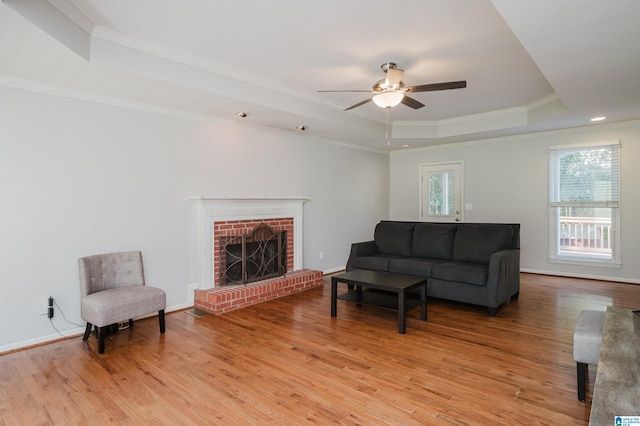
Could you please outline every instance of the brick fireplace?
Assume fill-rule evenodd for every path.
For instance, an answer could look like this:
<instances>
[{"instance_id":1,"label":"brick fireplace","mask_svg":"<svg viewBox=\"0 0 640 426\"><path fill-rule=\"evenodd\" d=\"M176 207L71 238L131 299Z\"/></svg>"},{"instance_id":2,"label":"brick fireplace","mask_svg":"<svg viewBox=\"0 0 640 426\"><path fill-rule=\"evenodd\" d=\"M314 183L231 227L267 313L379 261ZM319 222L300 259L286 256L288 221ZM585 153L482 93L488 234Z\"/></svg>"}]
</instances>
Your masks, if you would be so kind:
<instances>
[{"instance_id":1,"label":"brick fireplace","mask_svg":"<svg viewBox=\"0 0 640 426\"><path fill-rule=\"evenodd\" d=\"M224 284L223 279L224 275L223 270L226 265L225 252L221 239L224 237L236 237L244 235L250 235L257 227L266 225L271 229L275 231L286 231L286 270L291 272L294 268L294 217L288 217L286 218L273 218L257 220L253 219L249 220L215 221L213 225L214 265L214 273L213 280L215 286Z\"/></svg>"},{"instance_id":2,"label":"brick fireplace","mask_svg":"<svg viewBox=\"0 0 640 426\"><path fill-rule=\"evenodd\" d=\"M302 268L302 234L303 204L309 198L299 197L231 198L226 197L192 197L196 207L196 259L198 273L193 307L214 314L219 314L322 285L322 272ZM219 244L222 236L234 236L247 234L260 225L265 225L277 231L286 231L286 247L287 251L286 268L287 272L282 276L241 285L220 285L220 269L224 262Z\"/></svg>"}]
</instances>

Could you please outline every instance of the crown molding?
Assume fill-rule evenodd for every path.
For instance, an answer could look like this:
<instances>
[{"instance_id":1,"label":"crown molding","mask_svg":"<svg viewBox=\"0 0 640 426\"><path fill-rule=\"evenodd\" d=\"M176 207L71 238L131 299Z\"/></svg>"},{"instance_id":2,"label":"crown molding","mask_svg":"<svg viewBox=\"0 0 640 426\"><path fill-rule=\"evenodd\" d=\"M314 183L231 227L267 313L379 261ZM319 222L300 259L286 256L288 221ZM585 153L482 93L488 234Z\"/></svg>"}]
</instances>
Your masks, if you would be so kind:
<instances>
[{"instance_id":1,"label":"crown molding","mask_svg":"<svg viewBox=\"0 0 640 426\"><path fill-rule=\"evenodd\" d=\"M533 118L533 114L540 115L555 115L567 111L558 95L554 93L526 105L439 120L427 121L397 121L392 124L394 138L403 139L426 138L436 139L446 137L463 135L486 131L516 127L530 124Z\"/></svg>"},{"instance_id":2,"label":"crown molding","mask_svg":"<svg viewBox=\"0 0 640 426\"><path fill-rule=\"evenodd\" d=\"M90 93L74 89L43 83L9 77L0 76L0 86L28 91L111 106L126 109L190 120L216 124L237 124L232 120L147 104L124 99ZM309 137L315 141L340 147L379 154L388 155L402 154L408 152L448 149L455 147L503 142L508 141L523 141L537 138L561 135L581 134L598 130L613 130L621 128L640 127L640 120L598 124L571 128L476 140L433 145L431 146L392 150L380 148L374 148L340 142L320 137ZM271 130L276 131L284 131L258 125L242 125L243 128L252 128L257 131ZM304 135L305 139L311 135Z\"/></svg>"},{"instance_id":3,"label":"crown molding","mask_svg":"<svg viewBox=\"0 0 640 426\"><path fill-rule=\"evenodd\" d=\"M280 132L287 131L256 124L240 124L230 119L217 117L176 109L157 106L125 99L90 93L75 89L43 83L3 76L0 76L0 87L4 87L34 92L59 97L106 105L114 107L183 119L220 125L235 126L260 132L269 131ZM374 148L341 142L309 135L299 136L319 142L339 147L374 153L388 155L388 150Z\"/></svg>"},{"instance_id":4,"label":"crown molding","mask_svg":"<svg viewBox=\"0 0 640 426\"><path fill-rule=\"evenodd\" d=\"M220 122L222 119L202 114L172 108L162 107L145 103L130 100L87 92L75 89L45 83L26 80L3 76L0 76L0 86L24 90L60 97L68 98L127 109L175 117L185 119L209 122Z\"/></svg>"},{"instance_id":5,"label":"crown molding","mask_svg":"<svg viewBox=\"0 0 640 426\"><path fill-rule=\"evenodd\" d=\"M404 153L450 149L459 147L481 145L509 142L522 142L537 139L559 136L564 136L579 135L601 131L609 131L628 128L640 127L640 120L631 120L631 121L591 125L569 128L506 136L468 141L456 142L444 144L440 144L423 147L410 148L402 150L395 150L390 153L391 156Z\"/></svg>"}]
</instances>

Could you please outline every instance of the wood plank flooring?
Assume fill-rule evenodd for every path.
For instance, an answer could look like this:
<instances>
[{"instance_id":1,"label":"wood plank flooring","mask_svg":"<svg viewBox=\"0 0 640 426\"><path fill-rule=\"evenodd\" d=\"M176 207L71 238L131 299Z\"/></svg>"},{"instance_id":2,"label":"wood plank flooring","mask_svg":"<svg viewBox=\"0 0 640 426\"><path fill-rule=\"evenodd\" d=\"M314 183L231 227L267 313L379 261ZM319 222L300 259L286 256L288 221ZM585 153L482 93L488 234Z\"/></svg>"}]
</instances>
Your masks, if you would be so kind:
<instances>
[{"instance_id":1,"label":"wood plank flooring","mask_svg":"<svg viewBox=\"0 0 640 426\"><path fill-rule=\"evenodd\" d=\"M330 285L218 316L194 317L183 311L166 315L166 335L159 335L157 317L136 321L133 330L124 330L107 340L105 356L98 355L95 337L84 343L79 337L0 356L0 425L139 424L204 425L215 424L246 425L354 424L363 425L587 425L596 368L589 369L587 403L577 401L575 365L572 354L572 331L579 312L584 309L605 310L608 304L640 309L640 289L638 285L523 274L520 299L499 309L497 317L488 317L484 308L429 299L428 322L419 321L419 308L408 312L406 335L397 334L397 313L338 300L337 318L330 317Z\"/></svg>"}]
</instances>

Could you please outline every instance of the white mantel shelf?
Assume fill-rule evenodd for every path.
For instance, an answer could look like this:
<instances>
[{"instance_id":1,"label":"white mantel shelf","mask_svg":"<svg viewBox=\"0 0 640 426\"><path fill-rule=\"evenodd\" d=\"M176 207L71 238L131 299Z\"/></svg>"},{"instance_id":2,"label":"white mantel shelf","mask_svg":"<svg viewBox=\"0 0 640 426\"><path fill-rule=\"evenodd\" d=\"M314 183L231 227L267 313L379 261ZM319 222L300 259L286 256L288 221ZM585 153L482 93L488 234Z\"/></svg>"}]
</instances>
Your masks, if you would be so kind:
<instances>
[{"instance_id":1,"label":"white mantel shelf","mask_svg":"<svg viewBox=\"0 0 640 426\"><path fill-rule=\"evenodd\" d=\"M196 205L196 260L198 273L197 284L197 289L205 289L213 287L213 222L240 220L265 219L284 217L294 217L294 272L303 268L303 255L302 251L303 243L303 204L311 199L310 197L294 196L195 196L190 198Z\"/></svg>"}]
</instances>

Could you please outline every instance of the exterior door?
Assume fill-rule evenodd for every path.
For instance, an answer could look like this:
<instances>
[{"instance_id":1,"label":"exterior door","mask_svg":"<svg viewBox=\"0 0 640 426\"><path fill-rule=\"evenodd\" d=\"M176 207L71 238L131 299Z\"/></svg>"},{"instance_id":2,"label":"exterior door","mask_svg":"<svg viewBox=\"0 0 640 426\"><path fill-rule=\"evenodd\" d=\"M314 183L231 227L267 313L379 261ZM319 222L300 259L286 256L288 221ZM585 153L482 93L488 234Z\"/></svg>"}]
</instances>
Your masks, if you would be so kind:
<instances>
[{"instance_id":1,"label":"exterior door","mask_svg":"<svg viewBox=\"0 0 640 426\"><path fill-rule=\"evenodd\" d=\"M455 162L453 163L444 163L421 165L420 181L421 191L421 221L432 222L459 222L463 221L463 212L462 208L463 202L462 180L463 171L462 162Z\"/></svg>"}]
</instances>

